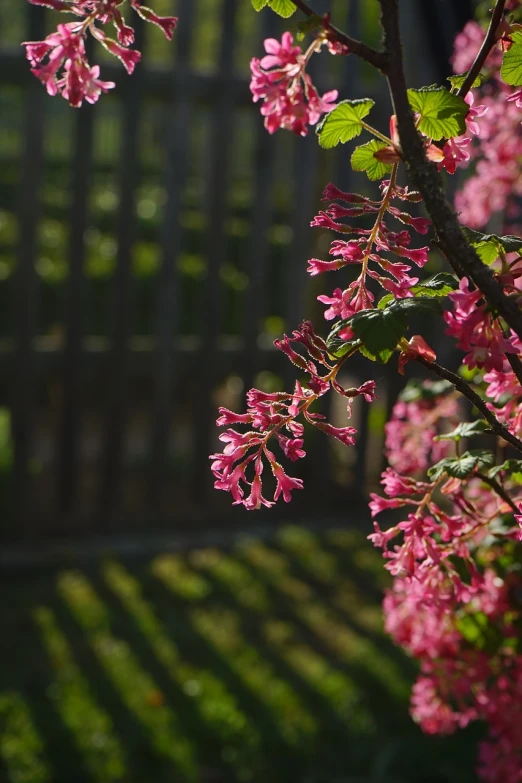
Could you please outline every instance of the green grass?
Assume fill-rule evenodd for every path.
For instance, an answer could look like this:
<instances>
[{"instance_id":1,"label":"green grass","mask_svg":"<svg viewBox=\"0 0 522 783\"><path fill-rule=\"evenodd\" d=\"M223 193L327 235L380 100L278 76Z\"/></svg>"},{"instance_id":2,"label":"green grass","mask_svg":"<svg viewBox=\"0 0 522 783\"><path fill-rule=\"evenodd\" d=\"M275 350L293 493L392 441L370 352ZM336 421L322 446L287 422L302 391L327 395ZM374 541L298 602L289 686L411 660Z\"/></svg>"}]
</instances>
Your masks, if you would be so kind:
<instances>
[{"instance_id":1,"label":"green grass","mask_svg":"<svg viewBox=\"0 0 522 783\"><path fill-rule=\"evenodd\" d=\"M474 781L474 737L470 733L447 739L425 738L408 717L408 695L416 670L382 632L379 603L383 574L380 558L359 533L332 529L320 535L287 525L270 542L247 537L231 549L201 548L127 561L112 555L82 564L43 567L6 576L0 600L0 783L243 783L469 783Z\"/></svg>"}]
</instances>

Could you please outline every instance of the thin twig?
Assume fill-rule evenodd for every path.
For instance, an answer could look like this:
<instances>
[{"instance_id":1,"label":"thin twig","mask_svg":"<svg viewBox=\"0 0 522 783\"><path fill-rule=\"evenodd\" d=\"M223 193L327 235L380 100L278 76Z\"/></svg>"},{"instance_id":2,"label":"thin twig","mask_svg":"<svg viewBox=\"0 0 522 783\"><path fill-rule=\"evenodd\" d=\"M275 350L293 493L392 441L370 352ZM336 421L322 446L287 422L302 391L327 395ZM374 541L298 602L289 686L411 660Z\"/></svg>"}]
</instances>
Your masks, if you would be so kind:
<instances>
[{"instance_id":1,"label":"thin twig","mask_svg":"<svg viewBox=\"0 0 522 783\"><path fill-rule=\"evenodd\" d=\"M479 478L485 483L489 485L499 496L502 499L508 504L515 513L519 514L520 512L518 508L514 502L503 488L495 479L488 476L478 471L475 475Z\"/></svg>"},{"instance_id":2,"label":"thin twig","mask_svg":"<svg viewBox=\"0 0 522 783\"><path fill-rule=\"evenodd\" d=\"M453 386L477 408L490 425L495 434L502 438L519 451L522 452L522 442L507 429L504 425L499 422L495 416L488 408L485 402L469 385L465 380L451 371L435 362L430 362L418 355L415 360L440 377L451 382Z\"/></svg>"},{"instance_id":3,"label":"thin twig","mask_svg":"<svg viewBox=\"0 0 522 783\"><path fill-rule=\"evenodd\" d=\"M416 130L412 111L409 104L403 64L397 0L380 0L386 52L389 58L387 76L399 130L403 158L407 166L411 182L421 194L437 235L439 245L453 269L459 270L459 277L468 276L482 292L490 305L522 340L522 312L515 302L505 295L503 289L494 276L490 268L483 263L463 235L457 216L445 197L441 177L434 164L426 159L423 141Z\"/></svg>"},{"instance_id":4,"label":"thin twig","mask_svg":"<svg viewBox=\"0 0 522 783\"><path fill-rule=\"evenodd\" d=\"M478 53L463 83L456 94L460 97L464 98L472 86L475 79L479 74L490 52L497 40L497 30L502 19L506 0L497 0L496 4L494 8L486 36Z\"/></svg>"},{"instance_id":5,"label":"thin twig","mask_svg":"<svg viewBox=\"0 0 522 783\"><path fill-rule=\"evenodd\" d=\"M358 40L354 39L334 26L329 21L324 20L323 25L332 38L345 45L348 49L348 54L355 54L385 74L388 63L388 58L384 52L375 49ZM319 16L310 6L306 0L292 0L296 7L304 13L308 17L315 16Z\"/></svg>"}]
</instances>

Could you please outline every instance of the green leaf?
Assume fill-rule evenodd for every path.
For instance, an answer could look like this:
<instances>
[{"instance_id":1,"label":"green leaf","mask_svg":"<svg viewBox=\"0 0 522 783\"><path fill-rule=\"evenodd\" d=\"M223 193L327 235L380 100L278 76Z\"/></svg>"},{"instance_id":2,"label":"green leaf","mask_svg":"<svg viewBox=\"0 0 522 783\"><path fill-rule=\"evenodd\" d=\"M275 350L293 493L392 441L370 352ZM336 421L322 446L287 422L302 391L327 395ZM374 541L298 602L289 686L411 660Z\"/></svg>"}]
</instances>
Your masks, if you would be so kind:
<instances>
[{"instance_id":1,"label":"green leaf","mask_svg":"<svg viewBox=\"0 0 522 783\"><path fill-rule=\"evenodd\" d=\"M328 339L327 344L329 354L338 359L342 358L344 356L353 348L354 344L353 341L347 342L335 337L331 339Z\"/></svg>"},{"instance_id":2,"label":"green leaf","mask_svg":"<svg viewBox=\"0 0 522 783\"><path fill-rule=\"evenodd\" d=\"M268 4L271 9L280 16L284 18L288 18L293 15L296 10L296 7L292 0L268 0Z\"/></svg>"},{"instance_id":3,"label":"green leaf","mask_svg":"<svg viewBox=\"0 0 522 783\"><path fill-rule=\"evenodd\" d=\"M268 0L268 3L271 9L280 16L284 18L288 18L294 14L297 9L294 3L290 0Z\"/></svg>"},{"instance_id":4,"label":"green leaf","mask_svg":"<svg viewBox=\"0 0 522 783\"><path fill-rule=\"evenodd\" d=\"M441 305L436 299L428 297L422 297L395 299L385 310L395 313L404 313L406 314L427 312L434 313L441 313Z\"/></svg>"},{"instance_id":5,"label":"green leaf","mask_svg":"<svg viewBox=\"0 0 522 783\"><path fill-rule=\"evenodd\" d=\"M260 11L267 5L268 1L269 0L251 0L251 3L254 9L255 10L259 12Z\"/></svg>"},{"instance_id":6,"label":"green leaf","mask_svg":"<svg viewBox=\"0 0 522 783\"><path fill-rule=\"evenodd\" d=\"M408 99L413 110L420 115L419 128L425 135L435 140L454 137L463 134L466 129L465 118L470 108L464 100L451 93L443 87L433 86L417 89L408 89Z\"/></svg>"},{"instance_id":7,"label":"green leaf","mask_svg":"<svg viewBox=\"0 0 522 783\"><path fill-rule=\"evenodd\" d=\"M393 294L389 293L382 296L378 303L378 307L379 309L383 309L389 305L394 299L395 298Z\"/></svg>"},{"instance_id":8,"label":"green leaf","mask_svg":"<svg viewBox=\"0 0 522 783\"><path fill-rule=\"evenodd\" d=\"M385 175L391 171L392 165L381 162L375 158L375 152L385 148L389 145L377 140L373 140L356 148L352 154L351 159L352 169L356 171L365 171L370 181L382 179Z\"/></svg>"},{"instance_id":9,"label":"green leaf","mask_svg":"<svg viewBox=\"0 0 522 783\"><path fill-rule=\"evenodd\" d=\"M459 89L464 83L468 75L468 71L464 73L455 75L453 75L446 78L451 82L452 88ZM470 88L476 88L481 86L486 81L487 77L483 74L479 73Z\"/></svg>"},{"instance_id":10,"label":"green leaf","mask_svg":"<svg viewBox=\"0 0 522 783\"><path fill-rule=\"evenodd\" d=\"M358 136L363 129L362 119L369 114L375 102L371 99L344 100L326 115L316 129L320 146L327 149L333 148L340 143L345 143Z\"/></svg>"},{"instance_id":11,"label":"green leaf","mask_svg":"<svg viewBox=\"0 0 522 783\"><path fill-rule=\"evenodd\" d=\"M499 236L494 234L484 234L466 226L462 226L463 233L467 240L475 249L479 257L484 263L488 265L492 263L498 258L501 253L518 252L522 252L522 238L512 235Z\"/></svg>"},{"instance_id":12,"label":"green leaf","mask_svg":"<svg viewBox=\"0 0 522 783\"><path fill-rule=\"evenodd\" d=\"M458 287L458 282L456 278L449 273L441 272L411 288L413 294L420 294L426 297L443 297L450 293Z\"/></svg>"},{"instance_id":13,"label":"green leaf","mask_svg":"<svg viewBox=\"0 0 522 783\"><path fill-rule=\"evenodd\" d=\"M510 35L512 43L508 50L504 52L500 74L503 81L508 84L514 86L518 86L522 85L522 32L516 31Z\"/></svg>"},{"instance_id":14,"label":"green leaf","mask_svg":"<svg viewBox=\"0 0 522 783\"><path fill-rule=\"evenodd\" d=\"M318 14L312 14L311 16L300 22L296 26L296 40L301 41L305 39L306 35L324 27L324 18Z\"/></svg>"},{"instance_id":15,"label":"green leaf","mask_svg":"<svg viewBox=\"0 0 522 783\"><path fill-rule=\"evenodd\" d=\"M374 309L360 312L352 317L350 324L355 336L362 342L364 356L384 363L388 361L407 328L407 320L403 314L391 312L388 308L384 310Z\"/></svg>"},{"instance_id":16,"label":"green leaf","mask_svg":"<svg viewBox=\"0 0 522 783\"><path fill-rule=\"evenodd\" d=\"M491 656L497 652L500 646L504 646L506 640L506 636L499 628L495 626L490 618L484 612L474 612L457 618L457 628L467 642L477 649L481 650Z\"/></svg>"},{"instance_id":17,"label":"green leaf","mask_svg":"<svg viewBox=\"0 0 522 783\"><path fill-rule=\"evenodd\" d=\"M471 422L461 422L453 431L439 435L434 440L450 440L459 441L463 438L467 438L476 435L493 432L490 427L484 420L478 420Z\"/></svg>"},{"instance_id":18,"label":"green leaf","mask_svg":"<svg viewBox=\"0 0 522 783\"><path fill-rule=\"evenodd\" d=\"M399 399L405 402L411 402L419 400L432 400L437 397L447 394L455 389L450 381L442 380L436 381L427 387L423 381L412 379L400 393Z\"/></svg>"},{"instance_id":19,"label":"green leaf","mask_svg":"<svg viewBox=\"0 0 522 783\"><path fill-rule=\"evenodd\" d=\"M522 477L522 460L510 459L506 460L500 465L495 466L488 471L488 477L495 478L502 472L509 472L516 482L517 483L521 483L517 476Z\"/></svg>"},{"instance_id":20,"label":"green leaf","mask_svg":"<svg viewBox=\"0 0 522 783\"><path fill-rule=\"evenodd\" d=\"M428 470L428 475L433 481L437 481L445 473L451 476L462 480L468 477L477 469L494 463L494 457L493 453L487 450L480 449L465 452L460 458L446 458L438 462Z\"/></svg>"},{"instance_id":21,"label":"green leaf","mask_svg":"<svg viewBox=\"0 0 522 783\"><path fill-rule=\"evenodd\" d=\"M363 311L336 323L328 336L327 343L330 353L340 359L347 351L342 348L343 342L337 338L337 334L346 326L350 326L354 334L361 342L360 352L369 359L386 363L394 352L399 341L404 335L408 325L406 315L417 312L440 312L440 305L436 300L422 297L394 300L389 304L381 305L377 308ZM352 347L353 342L343 344Z\"/></svg>"},{"instance_id":22,"label":"green leaf","mask_svg":"<svg viewBox=\"0 0 522 783\"><path fill-rule=\"evenodd\" d=\"M467 614L457 620L457 627L465 640L474 645L479 645L483 640L489 624L488 618L483 612L479 612L469 615Z\"/></svg>"}]
</instances>

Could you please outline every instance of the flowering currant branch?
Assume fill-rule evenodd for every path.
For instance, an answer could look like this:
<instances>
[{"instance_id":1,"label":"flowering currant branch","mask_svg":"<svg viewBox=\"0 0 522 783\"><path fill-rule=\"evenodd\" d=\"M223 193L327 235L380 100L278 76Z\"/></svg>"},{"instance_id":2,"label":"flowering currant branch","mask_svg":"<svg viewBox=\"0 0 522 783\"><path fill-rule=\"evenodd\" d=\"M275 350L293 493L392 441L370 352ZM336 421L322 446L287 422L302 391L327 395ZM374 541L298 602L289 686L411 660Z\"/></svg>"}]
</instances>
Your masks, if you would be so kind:
<instances>
[{"instance_id":1,"label":"flowering currant branch","mask_svg":"<svg viewBox=\"0 0 522 783\"><path fill-rule=\"evenodd\" d=\"M308 260L310 276L339 271L348 277L329 295L320 295L331 330L325 340L308 321L275 342L299 373L292 391L249 390L244 414L220 408L222 452L211 455L216 488L230 492L234 502L250 510L272 505L282 496L287 503L303 480L288 475L282 462L304 459L305 427L314 427L352 447L358 434L352 425L335 427L311 407L330 390L344 397L349 420L352 398L376 399L375 380L347 390L338 381L340 368L357 353L382 364L398 355L398 373L413 359L438 377L434 380L408 382L385 426L385 452L389 464L380 477L384 495L372 493L369 506L373 518L390 509L405 509L403 520L383 530L375 520L370 540L381 550L393 582L384 599L386 629L398 643L421 662L421 673L412 692L411 713L427 733L448 733L477 719L487 722L489 733L479 750L479 777L490 783L522 783L522 608L518 595L522 585L522 238L514 233L501 236L479 233L495 210L505 209L505 219L521 234L522 213L513 196L522 196L522 33L520 0L497 0L486 32L474 22L457 37L455 59L465 72L451 77L451 89L434 86L408 90L404 74L397 0L380 0L385 50L376 50L338 30L327 15L318 18L306 0L291 0L310 21L304 28L313 38L304 51L289 34L265 41L265 56L251 60L251 91L270 134L285 129L304 137L314 125L320 145L328 150L367 133L371 139L357 146L351 156L352 169L381 184L373 197L343 190L329 182L323 193L324 205L311 224L334 233L328 257ZM25 44L34 72L54 95L59 92L75 106L115 86L98 81L99 72L85 61L84 37L88 32L132 70L140 54L128 48L134 36L119 12L124 0L29 0L79 17L42 42ZM335 55L356 54L386 76L394 108L387 135L366 120L375 102L371 98L339 101L336 89L320 95L307 71L311 57L326 52ZM442 366L421 334L408 335L411 314L441 318L463 354L459 374ZM457 197L458 213L468 215L470 226L462 226L444 194L441 171L452 174L478 157L475 171ZM454 273L440 272L426 279L421 270L428 264L430 245L416 246L415 235L427 236L432 226L436 234L431 244L440 248ZM176 19L160 18L136 0L128 0L132 8L171 35ZM460 394L470 401L481 418L463 421ZM494 449L469 447L475 437L498 435ZM255 8L289 9L277 0L254 0ZM100 26L113 22L119 38L111 43ZM405 164L411 185L399 186L401 164ZM479 106L475 102L483 78L488 80ZM429 219L413 212L419 202L425 206ZM272 484L270 500L262 483Z\"/></svg>"},{"instance_id":2,"label":"flowering currant branch","mask_svg":"<svg viewBox=\"0 0 522 783\"><path fill-rule=\"evenodd\" d=\"M510 432L497 418L491 411L483 400L471 387L464 379L439 364L435 361L428 361L420 355L415 357L416 361L424 366L439 377L450 382L454 387L474 405L490 425L494 433L503 439L511 445L518 451L522 453L522 441Z\"/></svg>"},{"instance_id":3,"label":"flowering currant branch","mask_svg":"<svg viewBox=\"0 0 522 783\"><path fill-rule=\"evenodd\" d=\"M482 291L490 305L499 313L522 341L522 311L512 300L505 296L501 286L495 279L489 268L485 266L464 237L455 213L445 198L441 181L434 166L426 157L424 146L415 126L413 115L409 102L402 58L402 46L399 24L398 0L380 0L385 41L385 49L389 57L387 77L397 119L403 157L413 184L421 193L435 230L440 248L459 277L469 276L478 289Z\"/></svg>"},{"instance_id":4,"label":"flowering currant branch","mask_svg":"<svg viewBox=\"0 0 522 783\"><path fill-rule=\"evenodd\" d=\"M345 48L344 54L353 54L359 57L382 72L386 73L387 63L388 59L384 52L379 51L351 37L331 24L329 15L325 15L322 19L323 26L330 41L335 41ZM305 0L292 0L295 6L300 10L308 17L316 17L317 15Z\"/></svg>"},{"instance_id":5,"label":"flowering currant branch","mask_svg":"<svg viewBox=\"0 0 522 783\"><path fill-rule=\"evenodd\" d=\"M506 0L497 0L493 10L487 32L481 47L464 80L457 93L460 97L464 98L472 87L492 49L498 41Z\"/></svg>"},{"instance_id":6,"label":"flowering currant branch","mask_svg":"<svg viewBox=\"0 0 522 783\"><path fill-rule=\"evenodd\" d=\"M85 40L88 33L109 52L121 61L129 75L141 58L140 52L130 48L135 38L133 28L126 24L120 9L126 0L29 0L30 3L77 16L80 20L57 25L57 30L42 41L24 43L27 58L31 64L31 71L45 86L50 96L61 94L73 107L80 107L84 99L90 103L95 103L102 92L106 92L115 86L114 82L105 82L100 79L100 69L98 65L90 66L86 55ZM178 19L172 17L161 17L137 0L128 0L130 6L141 18L158 26L170 41ZM116 28L117 40L110 38L101 27L110 23Z\"/></svg>"}]
</instances>

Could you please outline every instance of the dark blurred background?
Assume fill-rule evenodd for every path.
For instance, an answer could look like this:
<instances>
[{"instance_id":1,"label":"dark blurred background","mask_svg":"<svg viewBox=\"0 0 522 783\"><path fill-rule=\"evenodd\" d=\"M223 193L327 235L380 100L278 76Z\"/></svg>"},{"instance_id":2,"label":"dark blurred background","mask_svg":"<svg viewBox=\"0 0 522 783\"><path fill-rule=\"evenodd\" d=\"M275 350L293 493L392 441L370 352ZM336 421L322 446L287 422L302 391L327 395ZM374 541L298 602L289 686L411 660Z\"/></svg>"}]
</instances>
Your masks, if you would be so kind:
<instances>
[{"instance_id":1,"label":"dark blurred background","mask_svg":"<svg viewBox=\"0 0 522 783\"><path fill-rule=\"evenodd\" d=\"M239 409L251 384L270 391L293 385L293 369L271 342L306 316L323 320L315 296L340 284L336 279L308 279L306 259L327 256L331 235L309 227L327 182L369 194L371 185L349 169L350 148L323 153L311 132L307 140L281 132L269 138L248 90L250 57L262 54L262 40L290 27L270 12L254 13L249 0L150 0L156 12L180 16L172 45L151 25L136 25L143 62L129 78L114 58L92 55L118 87L95 106L73 111L61 98L50 98L30 73L19 42L40 39L56 25L57 16L19 0L0 0L0 623L0 783L243 783L473 783L474 734L442 740L423 737L410 721L407 704L415 667L384 636L379 603L386 580L381 558L364 539L369 527L363 499L383 468L383 424L400 387L395 368L354 360L342 382L378 380L378 401L353 411L361 439L351 451L307 432L307 457L299 467L306 487L289 507L249 516L211 486L207 454L219 448L215 423L217 405ZM471 15L472 0L403 0L403 28L411 86L445 81L453 37ZM384 83L356 59L321 56L311 66L320 91L339 87L341 97L375 97L374 124L386 131L390 108ZM332 10L335 23L371 44L379 41L377 0L313 0L317 11ZM345 418L344 404L333 402L328 416L340 425ZM438 352L448 349L437 332L431 338ZM440 269L434 256L427 274Z\"/></svg>"}]
</instances>

